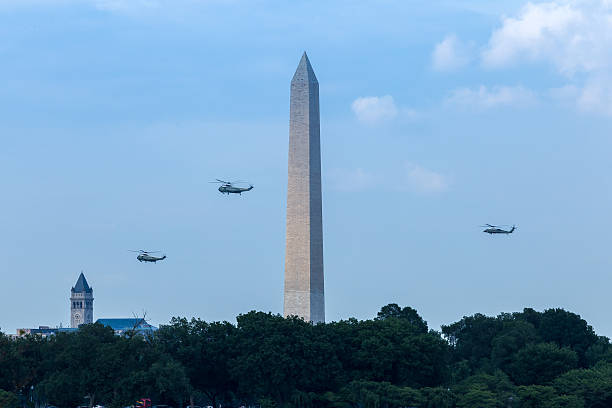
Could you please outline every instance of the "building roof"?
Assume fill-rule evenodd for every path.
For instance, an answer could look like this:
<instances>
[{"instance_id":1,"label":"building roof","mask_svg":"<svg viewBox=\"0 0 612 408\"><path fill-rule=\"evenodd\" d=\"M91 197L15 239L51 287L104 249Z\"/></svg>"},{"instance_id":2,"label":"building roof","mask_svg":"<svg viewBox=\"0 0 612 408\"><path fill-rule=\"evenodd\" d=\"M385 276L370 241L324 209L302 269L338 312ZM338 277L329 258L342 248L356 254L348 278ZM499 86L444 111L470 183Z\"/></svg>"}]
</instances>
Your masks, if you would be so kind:
<instances>
[{"instance_id":1,"label":"building roof","mask_svg":"<svg viewBox=\"0 0 612 408\"><path fill-rule=\"evenodd\" d=\"M96 323L111 327L113 330L118 331L136 330L139 331L156 330L157 328L153 326L148 323L143 319L139 318L106 318L102 319L97 319Z\"/></svg>"},{"instance_id":2,"label":"building roof","mask_svg":"<svg viewBox=\"0 0 612 408\"><path fill-rule=\"evenodd\" d=\"M82 271L77 281L75 286L73 287L71 291L73 292L80 293L84 292L87 293L92 293L92 289L88 284Z\"/></svg>"}]
</instances>

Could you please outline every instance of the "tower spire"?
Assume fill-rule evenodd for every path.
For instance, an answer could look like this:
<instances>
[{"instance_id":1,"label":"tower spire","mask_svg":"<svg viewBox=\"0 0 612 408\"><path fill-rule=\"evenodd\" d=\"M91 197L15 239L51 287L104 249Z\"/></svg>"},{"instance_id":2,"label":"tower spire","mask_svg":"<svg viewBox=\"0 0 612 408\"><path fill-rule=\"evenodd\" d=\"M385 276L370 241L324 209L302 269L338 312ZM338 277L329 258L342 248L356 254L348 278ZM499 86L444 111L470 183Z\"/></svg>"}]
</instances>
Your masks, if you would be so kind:
<instances>
[{"instance_id":1,"label":"tower spire","mask_svg":"<svg viewBox=\"0 0 612 408\"><path fill-rule=\"evenodd\" d=\"M83 272L81 272L74 287L71 288L71 294L70 298L71 306L71 327L77 328L82 324L86 324L93 323L93 290L88 284Z\"/></svg>"},{"instance_id":2,"label":"tower spire","mask_svg":"<svg viewBox=\"0 0 612 408\"><path fill-rule=\"evenodd\" d=\"M91 292L91 288L88 284L83 272L82 270L77 281L75 285L72 289L72 291L77 292Z\"/></svg>"}]
</instances>

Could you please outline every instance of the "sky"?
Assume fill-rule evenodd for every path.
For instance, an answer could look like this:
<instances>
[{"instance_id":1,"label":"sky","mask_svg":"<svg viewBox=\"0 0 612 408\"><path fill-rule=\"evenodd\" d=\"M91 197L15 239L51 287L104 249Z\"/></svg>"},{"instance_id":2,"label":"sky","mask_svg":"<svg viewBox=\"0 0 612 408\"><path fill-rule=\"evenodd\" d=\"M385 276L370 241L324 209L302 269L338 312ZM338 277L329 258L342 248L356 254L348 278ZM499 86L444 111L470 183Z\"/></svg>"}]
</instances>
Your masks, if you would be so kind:
<instances>
[{"instance_id":1,"label":"sky","mask_svg":"<svg viewBox=\"0 0 612 408\"><path fill-rule=\"evenodd\" d=\"M0 0L0 329L9 334L22 327L69 325L69 292L82 270L94 292L94 318L145 316L154 324L165 324L174 316L235 322L235 315L255 310L282 314L290 79L306 50L320 84L326 320L372 318L388 302L415 308L434 330L477 312L486 314L561 307L579 314L601 335L612 336L611 306L612 268L612 179L612 4L607 0L528 2L516 0L363 1L169 0ZM221 196L212 179L249 180L256 188L242 196ZM139 263L128 249L162 250L169 258L157 264ZM517 224L511 236L488 236L480 224Z\"/></svg>"}]
</instances>

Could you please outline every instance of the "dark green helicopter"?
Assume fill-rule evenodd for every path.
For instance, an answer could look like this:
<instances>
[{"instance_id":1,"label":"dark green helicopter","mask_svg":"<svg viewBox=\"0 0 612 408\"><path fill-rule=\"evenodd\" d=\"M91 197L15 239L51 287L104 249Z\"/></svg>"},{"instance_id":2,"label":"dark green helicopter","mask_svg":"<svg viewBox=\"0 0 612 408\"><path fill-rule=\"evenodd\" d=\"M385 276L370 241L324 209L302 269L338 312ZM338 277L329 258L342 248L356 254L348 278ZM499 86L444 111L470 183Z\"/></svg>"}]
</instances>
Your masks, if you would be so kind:
<instances>
[{"instance_id":1,"label":"dark green helicopter","mask_svg":"<svg viewBox=\"0 0 612 408\"><path fill-rule=\"evenodd\" d=\"M156 263L157 261L161 261L165 259L166 259L166 255L161 256L163 257L157 257L149 254L156 253L160 252L159 251L155 251L135 250L128 250L131 252L136 252L140 254L137 256L137 260L141 262L151 262Z\"/></svg>"},{"instance_id":2,"label":"dark green helicopter","mask_svg":"<svg viewBox=\"0 0 612 408\"><path fill-rule=\"evenodd\" d=\"M249 184L249 187L238 187L234 186L234 183L243 183L239 181L230 182L218 179L214 179L217 180L209 183L221 183L221 186L217 190L223 194L237 194L241 195L242 192L246 192L252 190L254 186Z\"/></svg>"},{"instance_id":3,"label":"dark green helicopter","mask_svg":"<svg viewBox=\"0 0 612 408\"><path fill-rule=\"evenodd\" d=\"M489 224L486 224L481 227L486 227L486 229L482 231L491 235L494 234L510 234L514 232L517 226L513 225L511 229L507 230L505 230L497 226Z\"/></svg>"}]
</instances>

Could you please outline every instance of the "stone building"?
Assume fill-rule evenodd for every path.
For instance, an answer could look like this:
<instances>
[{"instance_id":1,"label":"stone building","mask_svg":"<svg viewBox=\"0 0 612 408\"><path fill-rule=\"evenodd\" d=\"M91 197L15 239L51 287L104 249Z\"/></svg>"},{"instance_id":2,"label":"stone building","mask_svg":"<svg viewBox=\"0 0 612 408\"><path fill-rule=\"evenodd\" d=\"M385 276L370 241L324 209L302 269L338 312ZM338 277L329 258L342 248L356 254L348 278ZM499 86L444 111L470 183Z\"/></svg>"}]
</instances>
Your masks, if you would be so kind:
<instances>
[{"instance_id":1,"label":"stone building","mask_svg":"<svg viewBox=\"0 0 612 408\"><path fill-rule=\"evenodd\" d=\"M32 335L47 337L55 335L59 333L73 333L77 332L80 325L93 323L93 290L89 285L83 273L81 273L74 287L71 288L71 294L70 298L71 306L71 328L66 328L61 326L57 327L43 326L36 328L19 328L15 335L10 336L14 338ZM134 332L141 335L149 335L159 329L150 324L143 318L103 318L96 320L96 323L105 326L111 327L117 335L123 335Z\"/></svg>"},{"instance_id":2,"label":"stone building","mask_svg":"<svg viewBox=\"0 0 612 408\"><path fill-rule=\"evenodd\" d=\"M93 290L88 284L82 271L75 285L71 290L70 303L71 301L71 327L76 329L80 325L93 323Z\"/></svg>"}]
</instances>

